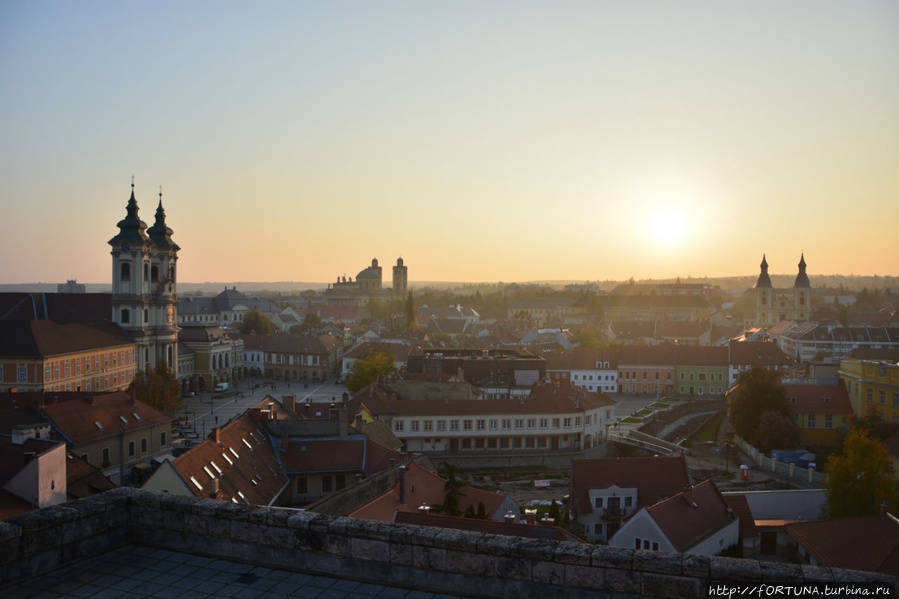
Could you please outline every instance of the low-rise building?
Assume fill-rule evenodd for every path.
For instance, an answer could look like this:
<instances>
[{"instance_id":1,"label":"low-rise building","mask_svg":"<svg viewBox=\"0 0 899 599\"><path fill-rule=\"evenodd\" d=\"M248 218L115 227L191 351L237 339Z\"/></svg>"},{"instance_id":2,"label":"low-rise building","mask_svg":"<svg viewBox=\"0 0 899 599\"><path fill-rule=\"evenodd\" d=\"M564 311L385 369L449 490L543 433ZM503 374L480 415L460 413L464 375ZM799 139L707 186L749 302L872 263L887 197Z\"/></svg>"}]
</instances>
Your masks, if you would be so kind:
<instances>
[{"instance_id":1,"label":"low-rise building","mask_svg":"<svg viewBox=\"0 0 899 599\"><path fill-rule=\"evenodd\" d=\"M262 363L252 360L245 362L245 366L255 372L262 372L263 376L286 380L303 380L314 381L334 377L339 373L344 348L342 338L326 335L255 335L233 334L232 336L242 340L247 350L246 358L257 358L261 355Z\"/></svg>"},{"instance_id":2,"label":"low-rise building","mask_svg":"<svg viewBox=\"0 0 899 599\"><path fill-rule=\"evenodd\" d=\"M781 383L790 405L793 421L800 433L800 445L837 445L842 435L849 432L853 411L845 385L835 379L782 378Z\"/></svg>"},{"instance_id":3,"label":"low-rise building","mask_svg":"<svg viewBox=\"0 0 899 599\"><path fill-rule=\"evenodd\" d=\"M879 414L886 422L899 422L899 362L893 359L875 359L847 358L840 361L839 377L845 385L854 412L860 418L865 418L874 413Z\"/></svg>"},{"instance_id":4,"label":"low-rise building","mask_svg":"<svg viewBox=\"0 0 899 599\"><path fill-rule=\"evenodd\" d=\"M48 430L43 434L34 432L35 427L15 426L11 435L0 434L0 489L27 505L26 509L42 508L66 502L66 449L64 443L40 436L48 437ZM9 515L23 510L7 501L5 494L0 494L0 514Z\"/></svg>"},{"instance_id":5,"label":"low-rise building","mask_svg":"<svg viewBox=\"0 0 899 599\"><path fill-rule=\"evenodd\" d=\"M202 326L188 325L182 327L178 333L179 346L183 346L193 351L193 373L189 376L179 372L179 378L182 382L183 392L213 390L218 383L230 383L241 378L244 372L241 367L244 354L244 342L238 337L230 334L219 326ZM179 361L181 356L179 349Z\"/></svg>"},{"instance_id":6,"label":"low-rise building","mask_svg":"<svg viewBox=\"0 0 899 599\"><path fill-rule=\"evenodd\" d=\"M730 383L731 385L736 382L742 372L747 371L754 366L759 366L768 370L780 372L789 368L795 362L776 344L769 341L732 341L728 343Z\"/></svg>"}]
</instances>

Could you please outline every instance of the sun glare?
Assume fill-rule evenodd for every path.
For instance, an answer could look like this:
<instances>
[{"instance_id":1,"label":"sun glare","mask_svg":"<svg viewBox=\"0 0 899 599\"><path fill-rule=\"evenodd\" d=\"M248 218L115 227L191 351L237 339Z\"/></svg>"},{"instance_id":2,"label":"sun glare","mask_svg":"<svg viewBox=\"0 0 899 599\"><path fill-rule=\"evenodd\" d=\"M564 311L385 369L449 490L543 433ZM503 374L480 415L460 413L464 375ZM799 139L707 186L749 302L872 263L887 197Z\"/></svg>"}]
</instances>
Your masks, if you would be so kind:
<instances>
[{"instance_id":1,"label":"sun glare","mask_svg":"<svg viewBox=\"0 0 899 599\"><path fill-rule=\"evenodd\" d=\"M659 247L672 248L682 245L687 236L688 230L688 219L682 207L675 205L663 205L656 208L650 216L648 231L653 244Z\"/></svg>"}]
</instances>

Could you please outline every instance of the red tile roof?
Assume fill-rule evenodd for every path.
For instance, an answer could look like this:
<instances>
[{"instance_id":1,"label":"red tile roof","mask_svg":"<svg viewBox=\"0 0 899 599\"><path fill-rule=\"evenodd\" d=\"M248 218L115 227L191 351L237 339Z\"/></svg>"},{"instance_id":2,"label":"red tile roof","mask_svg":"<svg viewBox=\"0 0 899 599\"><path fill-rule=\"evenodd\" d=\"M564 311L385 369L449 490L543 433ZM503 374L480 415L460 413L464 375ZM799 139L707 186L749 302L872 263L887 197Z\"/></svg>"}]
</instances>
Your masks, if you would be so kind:
<instances>
[{"instance_id":1,"label":"red tile roof","mask_svg":"<svg viewBox=\"0 0 899 599\"><path fill-rule=\"evenodd\" d=\"M678 552L684 552L706 538L735 521L736 516L711 480L707 480L672 497L647 508L649 514Z\"/></svg>"},{"instance_id":2,"label":"red tile roof","mask_svg":"<svg viewBox=\"0 0 899 599\"><path fill-rule=\"evenodd\" d=\"M406 466L404 483L405 491L404 503L400 503L400 481L396 480L390 489L344 514L356 518L390 522L394 521L396 512L400 511L417 513L420 506L425 503L430 506L443 504L446 493L444 489L445 480L415 463L411 462ZM508 496L469 487L461 488L460 509L464 511L470 506L476 510L479 503L484 502L488 519L492 517L507 502Z\"/></svg>"},{"instance_id":3,"label":"red tile roof","mask_svg":"<svg viewBox=\"0 0 899 599\"><path fill-rule=\"evenodd\" d=\"M630 366L634 365L643 366L674 366L676 362L675 346L624 346L619 349L619 364Z\"/></svg>"},{"instance_id":4,"label":"red tile roof","mask_svg":"<svg viewBox=\"0 0 899 599\"><path fill-rule=\"evenodd\" d=\"M807 550L819 564L823 566L883 573L899 577L899 522L891 515L875 515L820 521L796 522L785 525L786 532Z\"/></svg>"},{"instance_id":5,"label":"red tile roof","mask_svg":"<svg viewBox=\"0 0 899 599\"><path fill-rule=\"evenodd\" d=\"M173 461L171 465L194 495L198 497L211 497L214 490L214 481L218 481L219 499L254 505L270 505L278 496L289 480L281 468L269 436L255 419L248 412L218 430L218 440L207 439Z\"/></svg>"},{"instance_id":6,"label":"red tile roof","mask_svg":"<svg viewBox=\"0 0 899 599\"><path fill-rule=\"evenodd\" d=\"M788 384L783 385L784 392L790 403L791 410L795 413L814 413L849 414L853 412L847 390L843 383L833 385L822 385Z\"/></svg>"},{"instance_id":7,"label":"red tile roof","mask_svg":"<svg viewBox=\"0 0 899 599\"><path fill-rule=\"evenodd\" d=\"M748 502L744 494L730 494L724 496L725 500L732 509L739 520L739 535L741 539L746 538L756 538L760 534L755 521Z\"/></svg>"},{"instance_id":8,"label":"red tile roof","mask_svg":"<svg viewBox=\"0 0 899 599\"><path fill-rule=\"evenodd\" d=\"M132 346L136 344L117 324L60 324L47 320L35 320L28 322L0 322L0 356L47 357L101 349Z\"/></svg>"},{"instance_id":9,"label":"red tile roof","mask_svg":"<svg viewBox=\"0 0 899 599\"><path fill-rule=\"evenodd\" d=\"M747 364L765 366L788 366L794 362L780 348L776 343L772 342L742 341L744 342L729 342L730 360L730 364Z\"/></svg>"},{"instance_id":10,"label":"red tile roof","mask_svg":"<svg viewBox=\"0 0 899 599\"><path fill-rule=\"evenodd\" d=\"M85 400L77 397L68 398L62 394L53 394L54 398L62 398L55 404L53 398L43 405L43 411L52 422L54 426L69 442L76 444L119 434L122 430L126 432L152 427L158 424L172 421L171 417L138 400L132 401L131 394L124 392L88 395Z\"/></svg>"},{"instance_id":11,"label":"red tile roof","mask_svg":"<svg viewBox=\"0 0 899 599\"><path fill-rule=\"evenodd\" d=\"M579 513L592 513L593 507L589 497L589 491L593 489L604 489L614 485L624 488L637 488L637 509L652 505L663 499L681 492L690 482L684 455L673 457L640 457L589 459L572 459L572 498L575 502Z\"/></svg>"},{"instance_id":12,"label":"red tile roof","mask_svg":"<svg viewBox=\"0 0 899 599\"><path fill-rule=\"evenodd\" d=\"M335 438L288 439L282 445L280 457L288 474L339 472L362 472L368 477L391 466L391 459L398 464L404 454L389 449L363 435L355 435L350 437Z\"/></svg>"}]
</instances>

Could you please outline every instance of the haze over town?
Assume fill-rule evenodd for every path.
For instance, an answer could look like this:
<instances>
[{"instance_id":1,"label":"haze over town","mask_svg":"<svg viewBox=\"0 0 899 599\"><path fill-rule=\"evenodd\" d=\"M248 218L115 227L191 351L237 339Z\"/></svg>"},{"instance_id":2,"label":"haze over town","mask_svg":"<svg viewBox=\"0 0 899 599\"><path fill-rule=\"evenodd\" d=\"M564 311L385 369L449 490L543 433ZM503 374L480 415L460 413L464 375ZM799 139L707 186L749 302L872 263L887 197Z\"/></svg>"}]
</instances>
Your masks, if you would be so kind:
<instances>
[{"instance_id":1,"label":"haze over town","mask_svg":"<svg viewBox=\"0 0 899 599\"><path fill-rule=\"evenodd\" d=\"M764 252L774 273L792 273L802 251L812 273L896 274L896 224L899 211L899 5L892 2L723 5L715 3L349 2L325 3L71 3L4 2L0 9L0 176L5 226L0 252L21 257L0 264L0 282L109 282L108 239L130 193L132 173L143 220L151 220L161 186L169 223L182 247L180 281L327 281L354 273L376 256L386 265L402 255L419 281L619 280L667 277L753 275Z\"/></svg>"}]
</instances>

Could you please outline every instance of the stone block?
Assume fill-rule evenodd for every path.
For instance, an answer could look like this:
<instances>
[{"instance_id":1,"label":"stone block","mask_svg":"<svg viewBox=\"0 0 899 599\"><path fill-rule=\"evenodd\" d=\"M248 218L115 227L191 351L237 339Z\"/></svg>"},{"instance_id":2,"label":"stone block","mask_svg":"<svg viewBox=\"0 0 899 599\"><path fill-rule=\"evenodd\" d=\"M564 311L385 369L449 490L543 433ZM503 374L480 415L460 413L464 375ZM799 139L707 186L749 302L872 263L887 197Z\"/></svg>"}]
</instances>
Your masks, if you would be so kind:
<instances>
[{"instance_id":1,"label":"stone block","mask_svg":"<svg viewBox=\"0 0 899 599\"><path fill-rule=\"evenodd\" d=\"M412 556L413 560L413 566L417 568L421 568L432 571L446 571L446 549L432 547L413 546Z\"/></svg>"},{"instance_id":2,"label":"stone block","mask_svg":"<svg viewBox=\"0 0 899 599\"><path fill-rule=\"evenodd\" d=\"M371 539L357 538L350 539L351 553L352 557L363 560L382 561L390 561L390 544L385 541Z\"/></svg>"},{"instance_id":3,"label":"stone block","mask_svg":"<svg viewBox=\"0 0 899 599\"><path fill-rule=\"evenodd\" d=\"M635 550L633 556L632 569L638 571L680 575L682 571L682 554L666 552Z\"/></svg>"},{"instance_id":4,"label":"stone block","mask_svg":"<svg viewBox=\"0 0 899 599\"><path fill-rule=\"evenodd\" d=\"M446 568L448 572L469 575L491 577L494 575L494 561L492 557L480 554L474 551L457 551L448 549L446 553Z\"/></svg>"},{"instance_id":5,"label":"stone block","mask_svg":"<svg viewBox=\"0 0 899 599\"><path fill-rule=\"evenodd\" d=\"M217 508L223 503L221 501L213 499L203 499L193 503L191 507L191 513L194 515L208 517L215 517Z\"/></svg>"},{"instance_id":6,"label":"stone block","mask_svg":"<svg viewBox=\"0 0 899 599\"><path fill-rule=\"evenodd\" d=\"M532 580L532 560L516 557L508 557L496 556L494 559L494 565L495 577L505 579L520 580L524 580L528 581Z\"/></svg>"},{"instance_id":7,"label":"stone block","mask_svg":"<svg viewBox=\"0 0 899 599\"><path fill-rule=\"evenodd\" d=\"M512 537L488 534L484 534L477 542L477 546L476 550L487 555L498 556L509 556L511 545L515 539Z\"/></svg>"},{"instance_id":8,"label":"stone block","mask_svg":"<svg viewBox=\"0 0 899 599\"><path fill-rule=\"evenodd\" d=\"M215 517L218 519L233 521L248 521L249 513L248 507L228 502L220 502L216 509Z\"/></svg>"},{"instance_id":9,"label":"stone block","mask_svg":"<svg viewBox=\"0 0 899 599\"><path fill-rule=\"evenodd\" d=\"M328 545L328 536L326 531L315 530L312 527L305 529L298 528L293 530L294 536L294 542L297 549L313 551L325 551Z\"/></svg>"},{"instance_id":10,"label":"stone block","mask_svg":"<svg viewBox=\"0 0 899 599\"><path fill-rule=\"evenodd\" d=\"M752 582L761 581L761 569L758 561L754 560L743 559L724 557L712 557L710 560L710 579L716 581L747 581Z\"/></svg>"},{"instance_id":11,"label":"stone block","mask_svg":"<svg viewBox=\"0 0 899 599\"><path fill-rule=\"evenodd\" d=\"M159 512L159 518L157 522L158 526L171 530L182 530L185 525L185 517L190 513L163 509Z\"/></svg>"},{"instance_id":12,"label":"stone block","mask_svg":"<svg viewBox=\"0 0 899 599\"><path fill-rule=\"evenodd\" d=\"M682 559L682 574L685 576L690 576L703 579L708 579L710 575L710 558L707 556L703 556L691 554L683 554Z\"/></svg>"},{"instance_id":13,"label":"stone block","mask_svg":"<svg viewBox=\"0 0 899 599\"><path fill-rule=\"evenodd\" d=\"M391 543L410 544L415 543L420 527L416 526L401 524L395 524L391 529L390 539Z\"/></svg>"},{"instance_id":14,"label":"stone block","mask_svg":"<svg viewBox=\"0 0 899 599\"><path fill-rule=\"evenodd\" d=\"M451 529L442 529L434 535L433 540L435 547L451 550L466 551L474 551L481 536L481 534Z\"/></svg>"},{"instance_id":15,"label":"stone block","mask_svg":"<svg viewBox=\"0 0 899 599\"><path fill-rule=\"evenodd\" d=\"M645 574L630 570L608 569L604 571L603 590L634 595L640 595L642 592L642 578ZM669 594L668 597L672 597L677 596Z\"/></svg>"},{"instance_id":16,"label":"stone block","mask_svg":"<svg viewBox=\"0 0 899 599\"><path fill-rule=\"evenodd\" d=\"M244 521L232 520L230 530L230 538L235 541L246 543L259 543L260 539L259 533L260 525Z\"/></svg>"},{"instance_id":17,"label":"stone block","mask_svg":"<svg viewBox=\"0 0 899 599\"><path fill-rule=\"evenodd\" d=\"M294 531L291 530L284 526L267 526L259 528L260 542L265 545L280 549L295 549L295 542Z\"/></svg>"},{"instance_id":18,"label":"stone block","mask_svg":"<svg viewBox=\"0 0 899 599\"><path fill-rule=\"evenodd\" d=\"M830 568L805 564L801 564L801 568L804 582L834 582L834 577Z\"/></svg>"},{"instance_id":19,"label":"stone block","mask_svg":"<svg viewBox=\"0 0 899 599\"><path fill-rule=\"evenodd\" d=\"M288 519L297 513L296 509L273 507L268 509L266 513L267 519L266 524L269 526L279 526L286 527Z\"/></svg>"},{"instance_id":20,"label":"stone block","mask_svg":"<svg viewBox=\"0 0 899 599\"><path fill-rule=\"evenodd\" d=\"M557 543L553 541L536 539L528 539L516 538L510 546L510 556L545 561L551 561L556 548Z\"/></svg>"},{"instance_id":21,"label":"stone block","mask_svg":"<svg viewBox=\"0 0 899 599\"><path fill-rule=\"evenodd\" d=\"M660 597L665 598L676 597L680 599L702 599L706 596L704 583L696 578L668 575L650 572L645 572L642 577L642 593L644 597Z\"/></svg>"},{"instance_id":22,"label":"stone block","mask_svg":"<svg viewBox=\"0 0 899 599\"><path fill-rule=\"evenodd\" d=\"M231 521L226 519L222 519L215 517L207 519L207 534L217 538L225 538L229 536L231 532Z\"/></svg>"},{"instance_id":23,"label":"stone block","mask_svg":"<svg viewBox=\"0 0 899 599\"><path fill-rule=\"evenodd\" d=\"M205 535L209 533L210 522L214 520L214 517L199 515L192 513L184 516L184 523L183 530L198 534Z\"/></svg>"},{"instance_id":24,"label":"stone block","mask_svg":"<svg viewBox=\"0 0 899 599\"><path fill-rule=\"evenodd\" d=\"M609 568L631 570L633 566L633 562L635 550L621 547L600 546L595 548L591 556L591 565Z\"/></svg>"},{"instance_id":25,"label":"stone block","mask_svg":"<svg viewBox=\"0 0 899 599\"><path fill-rule=\"evenodd\" d=\"M803 582L803 573L800 565L777 562L760 561L759 563L763 582L775 582L798 583Z\"/></svg>"},{"instance_id":26,"label":"stone block","mask_svg":"<svg viewBox=\"0 0 899 599\"><path fill-rule=\"evenodd\" d=\"M594 550L594 546L586 543L574 542L566 542L558 543L553 554L553 561L560 563L566 564L591 565L591 556Z\"/></svg>"},{"instance_id":27,"label":"stone block","mask_svg":"<svg viewBox=\"0 0 899 599\"><path fill-rule=\"evenodd\" d=\"M565 564L556 563L551 561L534 561L532 567L532 581L535 583L553 585L564 585L566 576L565 569Z\"/></svg>"},{"instance_id":28,"label":"stone block","mask_svg":"<svg viewBox=\"0 0 899 599\"><path fill-rule=\"evenodd\" d=\"M287 518L287 525L289 528L300 529L309 529L309 523L317 517L317 514L305 511L298 511Z\"/></svg>"},{"instance_id":29,"label":"stone block","mask_svg":"<svg viewBox=\"0 0 899 599\"><path fill-rule=\"evenodd\" d=\"M603 588L606 571L602 568L588 565L564 564L565 580L565 585L571 587L593 589L599 589Z\"/></svg>"},{"instance_id":30,"label":"stone block","mask_svg":"<svg viewBox=\"0 0 899 599\"><path fill-rule=\"evenodd\" d=\"M402 566L411 566L413 562L413 546L405 543L397 543L392 541L390 544L390 563Z\"/></svg>"},{"instance_id":31,"label":"stone block","mask_svg":"<svg viewBox=\"0 0 899 599\"><path fill-rule=\"evenodd\" d=\"M191 512L194 504L200 500L192 496L190 497L179 495L167 494L160 499L160 508L166 511L185 514Z\"/></svg>"}]
</instances>

